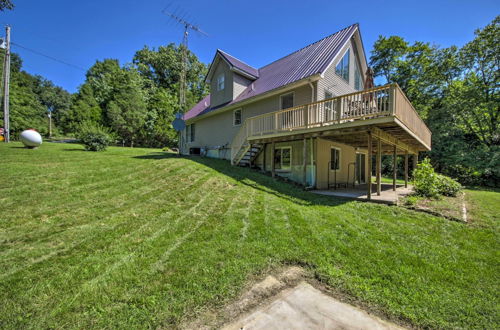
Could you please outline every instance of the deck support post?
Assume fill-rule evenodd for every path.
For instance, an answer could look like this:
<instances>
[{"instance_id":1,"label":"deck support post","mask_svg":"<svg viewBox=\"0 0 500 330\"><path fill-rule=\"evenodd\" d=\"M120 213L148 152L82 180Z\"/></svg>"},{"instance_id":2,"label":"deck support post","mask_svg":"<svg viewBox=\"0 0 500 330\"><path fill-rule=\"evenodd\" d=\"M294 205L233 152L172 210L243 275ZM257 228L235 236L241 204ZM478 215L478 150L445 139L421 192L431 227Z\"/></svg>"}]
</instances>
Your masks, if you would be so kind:
<instances>
[{"instance_id":1,"label":"deck support post","mask_svg":"<svg viewBox=\"0 0 500 330\"><path fill-rule=\"evenodd\" d=\"M305 136L303 139L303 186L306 187L307 185L307 139Z\"/></svg>"},{"instance_id":2,"label":"deck support post","mask_svg":"<svg viewBox=\"0 0 500 330\"><path fill-rule=\"evenodd\" d=\"M262 171L265 172L266 172L266 153L267 145L265 142L263 145L263 162Z\"/></svg>"},{"instance_id":3,"label":"deck support post","mask_svg":"<svg viewBox=\"0 0 500 330\"><path fill-rule=\"evenodd\" d=\"M368 131L367 145L368 147L368 166L367 191L367 200L371 200L372 180L372 151L372 136L371 131Z\"/></svg>"},{"instance_id":4,"label":"deck support post","mask_svg":"<svg viewBox=\"0 0 500 330\"><path fill-rule=\"evenodd\" d=\"M396 191L397 170L397 147L398 146L394 145L393 150L393 191Z\"/></svg>"},{"instance_id":5,"label":"deck support post","mask_svg":"<svg viewBox=\"0 0 500 330\"><path fill-rule=\"evenodd\" d=\"M404 172L405 188L409 187L408 186L408 150L405 150L405 161Z\"/></svg>"},{"instance_id":6,"label":"deck support post","mask_svg":"<svg viewBox=\"0 0 500 330\"><path fill-rule=\"evenodd\" d=\"M271 144L271 157L271 172L273 179L275 176L275 143L274 140Z\"/></svg>"},{"instance_id":7,"label":"deck support post","mask_svg":"<svg viewBox=\"0 0 500 330\"><path fill-rule=\"evenodd\" d=\"M381 145L382 145L380 137L377 140L377 148L376 167L376 171L377 191L377 196L380 196L381 194Z\"/></svg>"},{"instance_id":8,"label":"deck support post","mask_svg":"<svg viewBox=\"0 0 500 330\"><path fill-rule=\"evenodd\" d=\"M417 168L418 160L418 154L414 154L413 156L412 169L412 176L413 178L413 173L416 168Z\"/></svg>"}]
</instances>

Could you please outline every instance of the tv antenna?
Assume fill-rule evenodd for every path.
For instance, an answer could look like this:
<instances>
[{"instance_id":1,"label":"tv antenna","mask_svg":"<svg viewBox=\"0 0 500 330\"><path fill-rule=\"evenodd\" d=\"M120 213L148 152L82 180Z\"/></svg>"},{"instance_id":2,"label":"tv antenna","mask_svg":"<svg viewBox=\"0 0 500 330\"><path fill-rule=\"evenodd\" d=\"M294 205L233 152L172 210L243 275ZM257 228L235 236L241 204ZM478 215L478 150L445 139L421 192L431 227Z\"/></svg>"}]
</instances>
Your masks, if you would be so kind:
<instances>
[{"instance_id":1,"label":"tv antenna","mask_svg":"<svg viewBox=\"0 0 500 330\"><path fill-rule=\"evenodd\" d=\"M187 21L181 17L174 13L167 11L166 8L161 12L168 16L179 24L183 26L184 29L182 42L181 45L182 56L181 71L179 89L179 94L180 108L181 112L185 112L186 98L186 83L187 61L188 38L190 30L194 31L204 36L208 36L208 34L203 31L197 26Z\"/></svg>"}]
</instances>

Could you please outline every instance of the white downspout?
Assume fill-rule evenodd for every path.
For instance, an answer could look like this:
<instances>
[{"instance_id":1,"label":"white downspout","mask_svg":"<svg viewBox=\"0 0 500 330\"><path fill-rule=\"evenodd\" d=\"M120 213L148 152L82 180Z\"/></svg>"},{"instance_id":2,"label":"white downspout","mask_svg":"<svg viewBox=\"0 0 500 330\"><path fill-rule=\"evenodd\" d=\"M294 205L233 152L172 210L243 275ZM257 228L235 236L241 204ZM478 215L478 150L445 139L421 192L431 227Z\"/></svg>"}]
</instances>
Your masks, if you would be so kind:
<instances>
[{"instance_id":1,"label":"white downspout","mask_svg":"<svg viewBox=\"0 0 500 330\"><path fill-rule=\"evenodd\" d=\"M310 155L311 175L311 184L306 188L309 189L313 189L315 185L315 181L316 169L314 165L314 147L313 140L311 137L310 142ZM311 102L315 102L316 101L316 97L315 90L313 82L309 79L308 83L311 88Z\"/></svg>"}]
</instances>

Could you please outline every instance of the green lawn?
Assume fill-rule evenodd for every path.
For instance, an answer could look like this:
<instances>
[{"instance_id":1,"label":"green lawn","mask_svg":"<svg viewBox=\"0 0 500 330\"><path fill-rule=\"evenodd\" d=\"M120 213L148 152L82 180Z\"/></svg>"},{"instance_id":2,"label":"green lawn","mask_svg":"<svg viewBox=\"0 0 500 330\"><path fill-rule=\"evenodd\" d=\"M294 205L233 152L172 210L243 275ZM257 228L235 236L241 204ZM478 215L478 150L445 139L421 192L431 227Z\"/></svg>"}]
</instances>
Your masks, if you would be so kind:
<instances>
[{"instance_id":1,"label":"green lawn","mask_svg":"<svg viewBox=\"0 0 500 330\"><path fill-rule=\"evenodd\" d=\"M232 167L225 161L196 158L180 158L151 149L112 148L102 153L85 152L80 145L47 143L37 150L22 149L18 143L0 144L0 328L7 328L174 327L208 309L215 310L236 298L248 279L285 264L300 264L338 292L365 306L394 320L420 327L495 329L499 327L499 235L500 193L496 191L467 190L467 202L473 206L471 215L475 220L468 225L401 208L318 196L247 169Z\"/></svg>"}]
</instances>

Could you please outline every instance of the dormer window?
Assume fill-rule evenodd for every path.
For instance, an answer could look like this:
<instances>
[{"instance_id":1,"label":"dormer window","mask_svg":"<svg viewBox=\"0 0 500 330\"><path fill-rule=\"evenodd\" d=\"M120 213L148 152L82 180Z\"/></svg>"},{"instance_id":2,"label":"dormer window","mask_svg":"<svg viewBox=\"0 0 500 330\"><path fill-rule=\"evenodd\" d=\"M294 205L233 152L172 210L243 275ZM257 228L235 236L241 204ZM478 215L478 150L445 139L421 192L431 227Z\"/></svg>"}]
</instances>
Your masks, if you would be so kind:
<instances>
[{"instance_id":1,"label":"dormer window","mask_svg":"<svg viewBox=\"0 0 500 330\"><path fill-rule=\"evenodd\" d=\"M224 90L225 82L225 77L223 73L217 77L217 91L219 91Z\"/></svg>"},{"instance_id":2,"label":"dormer window","mask_svg":"<svg viewBox=\"0 0 500 330\"><path fill-rule=\"evenodd\" d=\"M350 54L350 50L347 50L347 51L343 57L337 65L335 69L335 72L345 80L349 83L349 66Z\"/></svg>"}]
</instances>

